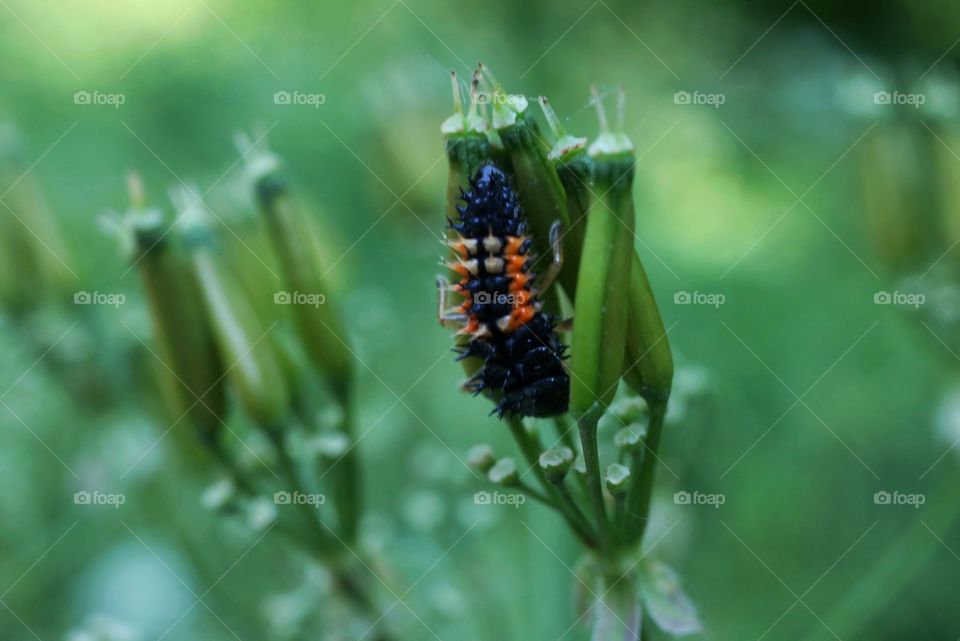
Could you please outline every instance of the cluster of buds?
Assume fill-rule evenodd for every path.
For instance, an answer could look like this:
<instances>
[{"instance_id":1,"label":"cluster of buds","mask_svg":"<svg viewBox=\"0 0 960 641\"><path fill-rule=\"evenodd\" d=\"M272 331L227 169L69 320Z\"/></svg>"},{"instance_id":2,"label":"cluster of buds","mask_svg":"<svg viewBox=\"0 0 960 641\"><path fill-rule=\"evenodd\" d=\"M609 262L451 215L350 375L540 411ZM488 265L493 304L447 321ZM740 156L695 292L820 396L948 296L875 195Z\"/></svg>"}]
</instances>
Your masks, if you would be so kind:
<instances>
[{"instance_id":1,"label":"cluster of buds","mask_svg":"<svg viewBox=\"0 0 960 641\"><path fill-rule=\"evenodd\" d=\"M353 366L347 335L328 293L324 265L313 241L311 222L296 205L280 160L261 142L239 136L247 198L259 212L256 228L244 229L257 253L222 220L193 185L177 185L169 194L176 216L172 221L161 208L148 206L140 179L134 175L129 180L130 209L123 215L112 215L113 224L142 280L152 323L161 389L175 424L191 424L208 451L222 463L230 478L207 496L207 503L221 511L245 516L248 525L263 528L274 523L334 572L346 598L374 620L374 608L354 569L344 561L343 545L356 542L361 503L357 450L351 433ZM246 256L228 250L233 238L248 249ZM257 453L245 440L264 443L267 450ZM261 274L257 275L244 262L257 261ZM237 425L253 429L238 437Z\"/></svg>"},{"instance_id":2,"label":"cluster of buds","mask_svg":"<svg viewBox=\"0 0 960 641\"><path fill-rule=\"evenodd\" d=\"M556 417L557 443L548 447L535 426L515 416L506 421L527 463L526 470L509 457L497 458L489 445L476 446L470 453L470 464L496 484L514 487L557 511L584 546L603 583L613 587L605 613L595 612L595 638L639 639L641 579L626 560L639 549L648 519L658 448L673 377L673 360L666 332L646 274L635 248L635 212L632 191L636 160L632 143L624 131L624 91L617 91L617 121L611 127L595 87L591 94L599 116L600 132L594 142L567 133L548 100L507 93L482 63L470 79L467 107L456 74L452 74L454 112L441 126L449 165L446 216L454 219L459 201L478 168L491 163L507 175L518 196L536 257L555 255L553 230L559 227L564 260L553 289L540 293L545 309L555 315L573 311L567 368L570 378L569 414ZM598 425L601 419L618 422L615 438L616 460L601 468ZM653 598L646 608L654 621L663 622ZM691 627L699 627L692 605L684 614ZM469 375L484 364L466 359L464 363ZM533 106L539 105L546 127L542 127ZM538 480L537 487L525 480L529 472ZM566 298L556 295L559 286Z\"/></svg>"}]
</instances>

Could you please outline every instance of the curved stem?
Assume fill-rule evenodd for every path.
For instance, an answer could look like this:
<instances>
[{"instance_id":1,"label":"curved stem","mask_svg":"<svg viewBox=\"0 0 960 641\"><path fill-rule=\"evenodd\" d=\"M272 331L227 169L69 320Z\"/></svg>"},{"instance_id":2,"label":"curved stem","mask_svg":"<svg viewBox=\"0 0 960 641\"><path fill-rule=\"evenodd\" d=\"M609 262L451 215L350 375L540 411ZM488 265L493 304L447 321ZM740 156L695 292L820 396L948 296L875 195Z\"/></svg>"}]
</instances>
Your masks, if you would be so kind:
<instances>
[{"instance_id":1,"label":"curved stem","mask_svg":"<svg viewBox=\"0 0 960 641\"><path fill-rule=\"evenodd\" d=\"M565 479L561 478L553 482L559 495L570 513L580 526L582 530L590 534L591 538L595 538L590 523L575 500L566 484Z\"/></svg>"},{"instance_id":2,"label":"curved stem","mask_svg":"<svg viewBox=\"0 0 960 641\"><path fill-rule=\"evenodd\" d=\"M578 426L586 471L587 490L592 504L598 533L600 551L609 551L611 542L609 524L604 503L597 440L597 425L603 410L599 403L595 403L583 416L578 419Z\"/></svg>"},{"instance_id":3,"label":"curved stem","mask_svg":"<svg viewBox=\"0 0 960 641\"><path fill-rule=\"evenodd\" d=\"M668 400L664 399L650 404L650 422L644 443L645 449L642 457L634 457L632 474L635 481L628 494L626 507L629 514L629 519L625 530L627 542L641 542L645 532L650 510L656 468L659 462L658 452Z\"/></svg>"}]
</instances>

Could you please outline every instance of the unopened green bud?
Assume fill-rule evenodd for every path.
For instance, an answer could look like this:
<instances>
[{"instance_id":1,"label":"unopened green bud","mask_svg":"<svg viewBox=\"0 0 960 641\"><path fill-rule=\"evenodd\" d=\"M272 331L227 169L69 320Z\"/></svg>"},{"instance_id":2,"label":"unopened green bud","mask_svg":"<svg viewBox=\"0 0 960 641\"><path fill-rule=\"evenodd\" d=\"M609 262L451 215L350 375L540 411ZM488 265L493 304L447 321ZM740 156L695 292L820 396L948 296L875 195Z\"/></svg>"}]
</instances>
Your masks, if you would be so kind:
<instances>
[{"instance_id":1,"label":"unopened green bud","mask_svg":"<svg viewBox=\"0 0 960 641\"><path fill-rule=\"evenodd\" d=\"M518 471L514 460L508 457L499 460L488 470L487 474L488 478L492 483L503 486L511 486L516 484L519 479Z\"/></svg>"},{"instance_id":2,"label":"unopened green bud","mask_svg":"<svg viewBox=\"0 0 960 641\"><path fill-rule=\"evenodd\" d=\"M158 369L174 421L182 419L194 427L206 444L212 445L221 431L226 410L226 402L223 381L225 370L213 338L213 329L204 308L195 303L200 297L198 282L186 259L175 251L167 232L169 227L160 210L148 207L139 175L133 173L128 176L130 208L123 216L115 215L111 220L114 231L141 276L149 309L157 355L162 364Z\"/></svg>"},{"instance_id":3,"label":"unopened green bud","mask_svg":"<svg viewBox=\"0 0 960 641\"><path fill-rule=\"evenodd\" d=\"M542 469L549 480L554 481L562 480L574 462L574 453L569 447L560 447L558 448L552 448L542 453L539 458L539 464Z\"/></svg>"},{"instance_id":4,"label":"unopened green bud","mask_svg":"<svg viewBox=\"0 0 960 641\"><path fill-rule=\"evenodd\" d=\"M494 451L488 444L478 444L471 447L467 456L467 462L470 467L484 473L488 472L492 468L496 462Z\"/></svg>"},{"instance_id":5,"label":"unopened green bud","mask_svg":"<svg viewBox=\"0 0 960 641\"><path fill-rule=\"evenodd\" d=\"M261 532L265 530L278 520L277 507L275 503L265 497L258 497L249 501L245 506L246 525L256 533Z\"/></svg>"},{"instance_id":6,"label":"unopened green bud","mask_svg":"<svg viewBox=\"0 0 960 641\"><path fill-rule=\"evenodd\" d=\"M272 293L273 304L290 305L290 314L303 350L310 364L323 375L342 403L346 401L352 377L353 360L346 342L347 336L333 305L329 304L329 292L324 270L314 242L315 235L291 195L290 183L279 158L267 146L263 136L252 144L240 137L240 143L249 145L242 150L246 164L247 179L253 186L261 214L266 226L270 242L281 271L281 289Z\"/></svg>"},{"instance_id":7,"label":"unopened green bud","mask_svg":"<svg viewBox=\"0 0 960 641\"><path fill-rule=\"evenodd\" d=\"M345 454L350 450L351 444L350 438L342 432L332 432L317 436L313 440L311 444L317 455L328 460L336 460Z\"/></svg>"},{"instance_id":8,"label":"unopened green bud","mask_svg":"<svg viewBox=\"0 0 960 641\"><path fill-rule=\"evenodd\" d=\"M214 236L210 228L211 213L206 208L199 194L193 189L184 187L172 190L170 195L180 215L180 231L191 251L193 272L199 285L200 294L212 326L214 339L223 362L228 364L227 377L236 389L238 399L245 412L261 427L273 429L282 424L290 410L290 395L280 363L268 334L272 328L263 326L248 299L213 247Z\"/></svg>"},{"instance_id":9,"label":"unopened green bud","mask_svg":"<svg viewBox=\"0 0 960 641\"><path fill-rule=\"evenodd\" d=\"M649 408L647 403L642 397L630 395L617 400L609 407L607 413L616 421L618 426L624 426L636 423L645 424L649 417Z\"/></svg>"},{"instance_id":10,"label":"unopened green bud","mask_svg":"<svg viewBox=\"0 0 960 641\"><path fill-rule=\"evenodd\" d=\"M585 476L587 472L585 462L582 456L578 456L574 462L573 466L573 470L579 474Z\"/></svg>"},{"instance_id":11,"label":"unopened green bud","mask_svg":"<svg viewBox=\"0 0 960 641\"><path fill-rule=\"evenodd\" d=\"M236 488L234 482L229 479L221 479L205 489L201 498L201 502L204 507L212 511L220 511L225 509L233 503L236 497Z\"/></svg>"},{"instance_id":12,"label":"unopened green bud","mask_svg":"<svg viewBox=\"0 0 960 641\"><path fill-rule=\"evenodd\" d=\"M651 402L665 402L669 396L674 372L673 358L668 336L644 268L638 256L634 253L631 262L629 287L627 291L628 311L627 340L623 379L633 390Z\"/></svg>"},{"instance_id":13,"label":"unopened green bud","mask_svg":"<svg viewBox=\"0 0 960 641\"><path fill-rule=\"evenodd\" d=\"M631 479L630 470L626 466L615 463L609 465L606 470L605 477L605 484L609 492L614 495L621 495L629 489Z\"/></svg>"},{"instance_id":14,"label":"unopened green bud","mask_svg":"<svg viewBox=\"0 0 960 641\"><path fill-rule=\"evenodd\" d=\"M586 216L594 198L594 193L591 187L592 179L592 162L586 151L587 138L568 135L546 97L540 97L541 108L556 140L548 155L548 160L553 166L563 187L569 219L569 227L563 232L563 241L566 269L576 275L579 268L585 232ZM575 300L575 290L567 290L571 299Z\"/></svg>"},{"instance_id":15,"label":"unopened green bud","mask_svg":"<svg viewBox=\"0 0 960 641\"><path fill-rule=\"evenodd\" d=\"M610 133L600 100L595 96L601 127L601 134L589 150L594 162L595 184L602 198L594 203L587 218L582 260L578 276L571 364L571 409L575 415L584 415L596 402L606 407L613 398L623 371L627 333L628 303L624 293L628 288L635 241L632 184L635 160L632 145L624 133Z\"/></svg>"},{"instance_id":16,"label":"unopened green bud","mask_svg":"<svg viewBox=\"0 0 960 641\"><path fill-rule=\"evenodd\" d=\"M617 448L626 452L635 452L642 448L643 439L646 433L645 428L640 424L632 424L617 431L614 437L614 443Z\"/></svg>"}]
</instances>

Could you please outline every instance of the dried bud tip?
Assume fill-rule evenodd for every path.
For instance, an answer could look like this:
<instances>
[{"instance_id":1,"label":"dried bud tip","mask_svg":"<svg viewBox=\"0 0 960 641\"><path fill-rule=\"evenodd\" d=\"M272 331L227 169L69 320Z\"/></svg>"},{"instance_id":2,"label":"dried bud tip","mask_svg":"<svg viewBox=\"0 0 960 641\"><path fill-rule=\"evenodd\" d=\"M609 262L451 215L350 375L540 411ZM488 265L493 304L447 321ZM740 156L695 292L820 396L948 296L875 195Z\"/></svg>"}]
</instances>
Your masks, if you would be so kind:
<instances>
[{"instance_id":1,"label":"dried bud tip","mask_svg":"<svg viewBox=\"0 0 960 641\"><path fill-rule=\"evenodd\" d=\"M552 481L561 480L566 474L574 462L574 453L569 447L560 447L558 448L552 448L542 453L539 458L539 465L544 471L547 477Z\"/></svg>"},{"instance_id":2,"label":"dried bud tip","mask_svg":"<svg viewBox=\"0 0 960 641\"><path fill-rule=\"evenodd\" d=\"M317 436L311 443L313 449L316 454L326 459L333 460L338 459L348 452L351 446L350 438L345 433L328 433Z\"/></svg>"},{"instance_id":3,"label":"dried bud tip","mask_svg":"<svg viewBox=\"0 0 960 641\"><path fill-rule=\"evenodd\" d=\"M605 484L609 492L614 495L618 495L626 492L630 485L631 478L629 469L622 465L614 463L607 467L605 475Z\"/></svg>"},{"instance_id":4,"label":"dried bud tip","mask_svg":"<svg viewBox=\"0 0 960 641\"><path fill-rule=\"evenodd\" d=\"M441 125L441 133L445 135L461 133L466 130L467 123L463 110L461 92L457 75L455 70L451 70L451 81L454 109L454 113L445 120Z\"/></svg>"},{"instance_id":5,"label":"dried bud tip","mask_svg":"<svg viewBox=\"0 0 960 641\"><path fill-rule=\"evenodd\" d=\"M489 470L487 474L489 480L493 483L504 486L510 486L514 485L518 482L519 477L516 465L512 458L503 458L496 462Z\"/></svg>"},{"instance_id":6,"label":"dried bud tip","mask_svg":"<svg viewBox=\"0 0 960 641\"><path fill-rule=\"evenodd\" d=\"M588 152L591 157L602 155L612 155L632 153L634 149L632 142L623 131L624 117L625 94L621 91L618 101L618 130L611 132L607 116L602 103L602 99L597 90L596 84L591 87L592 100L597 110L600 132L594 143L590 145Z\"/></svg>"},{"instance_id":7,"label":"dried bud tip","mask_svg":"<svg viewBox=\"0 0 960 641\"><path fill-rule=\"evenodd\" d=\"M479 471L486 473L493 467L496 462L494 451L488 444L478 444L471 447L467 455L467 462L470 467Z\"/></svg>"},{"instance_id":8,"label":"dried bud tip","mask_svg":"<svg viewBox=\"0 0 960 641\"><path fill-rule=\"evenodd\" d=\"M618 427L627 426L634 424L644 425L647 421L649 416L649 408L645 400L641 397L633 395L616 400L607 410L607 414L616 420Z\"/></svg>"},{"instance_id":9,"label":"dried bud tip","mask_svg":"<svg viewBox=\"0 0 960 641\"><path fill-rule=\"evenodd\" d=\"M617 448L626 452L633 452L640 449L646 432L645 428L638 424L633 424L629 426L621 429L614 435L614 443Z\"/></svg>"},{"instance_id":10,"label":"dried bud tip","mask_svg":"<svg viewBox=\"0 0 960 641\"><path fill-rule=\"evenodd\" d=\"M552 148L548 154L548 159L554 161L585 148L588 139L572 136L567 134L555 112L549 104L548 99L544 96L540 96L538 100L547 122L556 140Z\"/></svg>"}]
</instances>

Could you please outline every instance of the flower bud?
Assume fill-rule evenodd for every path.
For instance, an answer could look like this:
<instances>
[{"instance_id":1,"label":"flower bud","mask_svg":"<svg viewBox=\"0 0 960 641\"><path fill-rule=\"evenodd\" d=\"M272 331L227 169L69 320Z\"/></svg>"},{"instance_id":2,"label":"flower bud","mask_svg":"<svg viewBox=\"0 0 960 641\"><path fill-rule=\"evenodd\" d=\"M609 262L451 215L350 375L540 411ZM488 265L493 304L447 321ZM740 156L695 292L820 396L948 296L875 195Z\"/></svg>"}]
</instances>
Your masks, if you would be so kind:
<instances>
[{"instance_id":1,"label":"flower bud","mask_svg":"<svg viewBox=\"0 0 960 641\"><path fill-rule=\"evenodd\" d=\"M633 424L645 424L649 417L649 408L647 403L642 397L630 395L619 399L612 403L608 409L607 413L616 423L617 427L620 427Z\"/></svg>"},{"instance_id":2,"label":"flower bud","mask_svg":"<svg viewBox=\"0 0 960 641\"><path fill-rule=\"evenodd\" d=\"M552 165L558 176L563 187L569 219L569 227L563 230L563 243L566 269L575 275L578 271L581 258L587 214L594 198L594 193L591 188L592 174L592 162L586 151L587 138L568 135L546 97L540 96L539 103L556 141L548 154L548 160ZM575 290L567 290L570 300L575 300Z\"/></svg>"},{"instance_id":3,"label":"flower bud","mask_svg":"<svg viewBox=\"0 0 960 641\"><path fill-rule=\"evenodd\" d=\"M624 381L636 392L652 402L664 402L670 394L674 370L673 358L666 330L643 266L638 256L634 252L630 272L630 280L627 292L628 308L626 355L624 361Z\"/></svg>"},{"instance_id":4,"label":"flower bud","mask_svg":"<svg viewBox=\"0 0 960 641\"><path fill-rule=\"evenodd\" d=\"M573 470L582 476L585 476L587 472L585 462L582 456L578 456L573 464Z\"/></svg>"},{"instance_id":5,"label":"flower bud","mask_svg":"<svg viewBox=\"0 0 960 641\"><path fill-rule=\"evenodd\" d=\"M335 460L340 458L350 450L351 444L350 438L345 434L341 432L329 432L331 433L322 434L312 439L311 445L315 453L322 458L329 460Z\"/></svg>"},{"instance_id":6,"label":"flower bud","mask_svg":"<svg viewBox=\"0 0 960 641\"><path fill-rule=\"evenodd\" d=\"M610 465L606 468L605 479L605 486L612 495L616 496L624 494L629 488L631 479L630 469L625 466L620 464L615 463Z\"/></svg>"},{"instance_id":7,"label":"flower bud","mask_svg":"<svg viewBox=\"0 0 960 641\"><path fill-rule=\"evenodd\" d=\"M213 336L220 355L227 368L227 377L236 389L238 399L245 412L261 427L272 429L281 425L290 410L290 395L279 360L268 337L272 327L264 327L245 295L213 247L214 236L209 227L209 213L196 190L184 187L172 190L170 195L180 215L180 231L191 253L193 273L199 285L200 295L213 329Z\"/></svg>"},{"instance_id":8,"label":"flower bud","mask_svg":"<svg viewBox=\"0 0 960 641\"><path fill-rule=\"evenodd\" d=\"M222 511L232 506L236 499L237 493L234 482L230 479L221 479L206 488L202 493L201 500L203 507L212 511Z\"/></svg>"},{"instance_id":9,"label":"flower bud","mask_svg":"<svg viewBox=\"0 0 960 641\"><path fill-rule=\"evenodd\" d=\"M630 453L642 450L643 440L647 430L640 424L632 424L617 431L614 436L614 444L620 450Z\"/></svg>"},{"instance_id":10,"label":"flower bud","mask_svg":"<svg viewBox=\"0 0 960 641\"><path fill-rule=\"evenodd\" d=\"M516 484L519 480L519 474L515 463L513 459L508 457L499 460L487 471L488 480L495 484L503 486L511 486Z\"/></svg>"},{"instance_id":11,"label":"flower bud","mask_svg":"<svg viewBox=\"0 0 960 641\"><path fill-rule=\"evenodd\" d=\"M470 467L484 473L488 472L495 465L496 461L493 449L488 444L478 444L471 447L467 456L467 462Z\"/></svg>"},{"instance_id":12,"label":"flower bud","mask_svg":"<svg viewBox=\"0 0 960 641\"><path fill-rule=\"evenodd\" d=\"M76 288L78 276L70 267L76 263L66 243L60 222L48 202L37 178L26 165L29 161L24 153L20 131L11 122L0 122L0 184L4 184L3 200L0 210L0 303L12 311L28 311L42 304L44 300L55 301Z\"/></svg>"},{"instance_id":13,"label":"flower bud","mask_svg":"<svg viewBox=\"0 0 960 641\"><path fill-rule=\"evenodd\" d=\"M221 431L226 410L226 401L223 380L225 371L223 362L215 347L210 320L203 307L196 304L200 296L198 283L186 260L174 251L166 222L160 210L146 207L142 184L136 173L128 177L130 208L125 215L111 218L114 228L142 279L152 324L157 355L162 364L158 369L173 418L186 420L208 445L212 445Z\"/></svg>"},{"instance_id":14,"label":"flower bud","mask_svg":"<svg viewBox=\"0 0 960 641\"><path fill-rule=\"evenodd\" d=\"M574 453L569 447L559 447L547 450L540 455L539 460L539 464L548 479L555 482L563 479L574 462Z\"/></svg>"},{"instance_id":15,"label":"flower bud","mask_svg":"<svg viewBox=\"0 0 960 641\"><path fill-rule=\"evenodd\" d=\"M283 170L281 160L269 150L261 137L260 141L243 149L249 181L253 184L257 200L281 274L282 292L274 293L274 303L290 304L290 315L308 362L323 375L341 402L345 404L352 375L353 361L346 343L347 336L333 305L328 303L328 286L314 240L315 235L292 198L288 178ZM299 304L289 297L297 294L307 295L319 303L314 304Z\"/></svg>"},{"instance_id":16,"label":"flower bud","mask_svg":"<svg viewBox=\"0 0 960 641\"><path fill-rule=\"evenodd\" d=\"M623 370L627 329L628 305L624 292L628 290L632 259L634 255L634 213L632 197L632 183L635 160L632 144L623 132L610 133L602 107L597 99L602 133L589 149L594 165L594 180L596 188L603 196L593 204L587 218L582 259L577 282L571 365L571 411L576 415L584 415L596 402L606 407L613 398Z\"/></svg>"}]
</instances>

